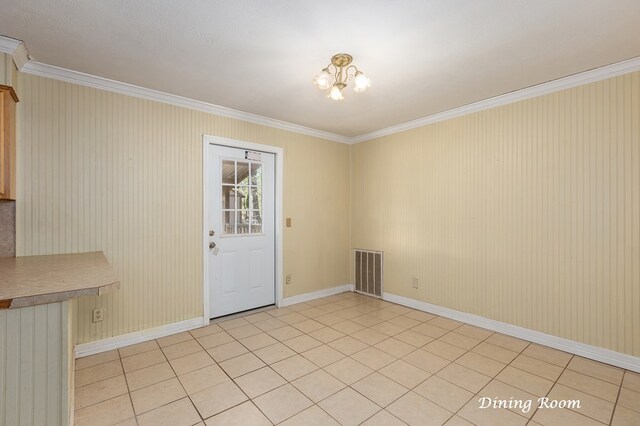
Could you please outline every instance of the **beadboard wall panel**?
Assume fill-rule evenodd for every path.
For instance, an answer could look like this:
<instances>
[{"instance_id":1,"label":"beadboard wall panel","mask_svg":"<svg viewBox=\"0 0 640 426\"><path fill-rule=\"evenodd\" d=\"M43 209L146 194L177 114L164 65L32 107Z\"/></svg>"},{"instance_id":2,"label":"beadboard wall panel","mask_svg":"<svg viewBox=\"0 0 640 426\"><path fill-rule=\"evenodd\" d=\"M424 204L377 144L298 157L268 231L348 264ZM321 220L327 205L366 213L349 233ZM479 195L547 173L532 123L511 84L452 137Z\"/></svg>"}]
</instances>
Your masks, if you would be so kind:
<instances>
[{"instance_id":1,"label":"beadboard wall panel","mask_svg":"<svg viewBox=\"0 0 640 426\"><path fill-rule=\"evenodd\" d=\"M640 357L640 73L636 72L365 142L351 146L352 247L384 251L384 291ZM421 280L418 290L411 287L413 276Z\"/></svg>"},{"instance_id":2,"label":"beadboard wall panel","mask_svg":"<svg viewBox=\"0 0 640 426\"><path fill-rule=\"evenodd\" d=\"M69 302L59 302L45 305L9 310L0 310L0 426L19 425L68 425L71 412L68 397L73 395L72 382L69 377L72 368L73 353L68 346Z\"/></svg>"},{"instance_id":3,"label":"beadboard wall panel","mask_svg":"<svg viewBox=\"0 0 640 426\"><path fill-rule=\"evenodd\" d=\"M202 136L206 134L284 148L284 216L293 218L293 227L284 229L284 274L292 274L293 284L284 287L284 296L292 296L348 283L349 277L348 253L349 249L349 149L347 145L146 100L30 75L19 72L17 90L19 94L18 155L17 252L19 256L102 250L123 282L120 290L104 296L80 298L75 305L77 343L83 343L202 316ZM97 306L106 308L104 322L92 324L90 311Z\"/></svg>"}]
</instances>

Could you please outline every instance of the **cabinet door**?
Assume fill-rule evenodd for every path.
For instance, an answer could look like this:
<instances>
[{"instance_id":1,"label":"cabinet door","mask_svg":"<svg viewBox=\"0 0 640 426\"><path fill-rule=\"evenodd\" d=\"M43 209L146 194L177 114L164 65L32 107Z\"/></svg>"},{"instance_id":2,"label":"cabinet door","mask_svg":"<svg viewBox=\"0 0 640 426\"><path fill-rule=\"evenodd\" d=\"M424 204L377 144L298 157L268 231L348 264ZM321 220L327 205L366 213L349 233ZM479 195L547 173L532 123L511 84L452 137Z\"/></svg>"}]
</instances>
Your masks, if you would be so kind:
<instances>
[{"instance_id":1,"label":"cabinet door","mask_svg":"<svg viewBox=\"0 0 640 426\"><path fill-rule=\"evenodd\" d=\"M16 156L15 104L18 100L16 95L11 87L0 85L0 199L15 199L15 178Z\"/></svg>"},{"instance_id":2,"label":"cabinet door","mask_svg":"<svg viewBox=\"0 0 640 426\"><path fill-rule=\"evenodd\" d=\"M9 168L7 163L8 159L8 146L5 127L7 124L5 114L5 99L6 95L5 91L0 89L0 198L8 198L8 189L7 185Z\"/></svg>"}]
</instances>

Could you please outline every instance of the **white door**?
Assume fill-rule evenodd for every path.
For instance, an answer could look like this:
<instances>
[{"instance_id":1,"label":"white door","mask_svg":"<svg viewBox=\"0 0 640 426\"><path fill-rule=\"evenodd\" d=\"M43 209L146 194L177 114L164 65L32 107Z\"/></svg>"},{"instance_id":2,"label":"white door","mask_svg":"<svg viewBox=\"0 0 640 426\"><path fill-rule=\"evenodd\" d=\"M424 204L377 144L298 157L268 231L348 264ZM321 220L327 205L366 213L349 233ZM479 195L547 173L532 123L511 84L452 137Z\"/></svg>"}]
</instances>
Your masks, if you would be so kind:
<instances>
[{"instance_id":1,"label":"white door","mask_svg":"<svg viewBox=\"0 0 640 426\"><path fill-rule=\"evenodd\" d=\"M210 180L209 190L211 199L205 200L205 225L208 243L205 248L208 252L209 272L210 318L216 317L273 304L275 303L275 178L275 154L209 144L207 154L211 172L205 178Z\"/></svg>"}]
</instances>

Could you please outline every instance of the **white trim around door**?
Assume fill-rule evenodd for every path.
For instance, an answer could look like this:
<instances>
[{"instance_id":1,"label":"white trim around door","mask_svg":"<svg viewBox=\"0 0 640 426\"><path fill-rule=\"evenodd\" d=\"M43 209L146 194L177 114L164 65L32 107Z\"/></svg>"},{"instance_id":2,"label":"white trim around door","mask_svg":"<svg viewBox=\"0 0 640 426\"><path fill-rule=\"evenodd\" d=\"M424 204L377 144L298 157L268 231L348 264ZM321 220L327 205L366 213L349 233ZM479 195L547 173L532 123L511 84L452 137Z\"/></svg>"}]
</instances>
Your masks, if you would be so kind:
<instances>
[{"instance_id":1,"label":"white trim around door","mask_svg":"<svg viewBox=\"0 0 640 426\"><path fill-rule=\"evenodd\" d=\"M208 215L211 204L206 202L206 198L212 191L210 178L214 167L207 159L206 150L209 145L217 145L248 150L266 152L275 154L275 259L275 294L276 306L281 306L283 298L283 272L284 268L283 255L283 180L284 148L235 140L204 134L202 150L203 172L202 180L203 184L202 226L203 280L203 316L204 326L209 325L209 314L210 310L209 301L210 291L208 279L209 275L208 248L209 240L207 224L205 219Z\"/></svg>"}]
</instances>

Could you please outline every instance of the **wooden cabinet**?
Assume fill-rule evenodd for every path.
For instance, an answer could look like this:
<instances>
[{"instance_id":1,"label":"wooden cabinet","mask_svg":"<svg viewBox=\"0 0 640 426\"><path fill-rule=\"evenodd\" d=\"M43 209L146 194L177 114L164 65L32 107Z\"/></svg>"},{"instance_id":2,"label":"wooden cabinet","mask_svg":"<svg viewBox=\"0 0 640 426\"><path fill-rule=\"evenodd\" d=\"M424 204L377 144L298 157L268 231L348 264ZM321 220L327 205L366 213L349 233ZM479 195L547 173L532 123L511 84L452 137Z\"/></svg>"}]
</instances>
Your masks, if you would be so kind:
<instances>
[{"instance_id":1,"label":"wooden cabinet","mask_svg":"<svg viewBox=\"0 0 640 426\"><path fill-rule=\"evenodd\" d=\"M16 191L15 189L16 175L16 104L18 100L17 96L12 87L0 85L0 199L15 199Z\"/></svg>"}]
</instances>

